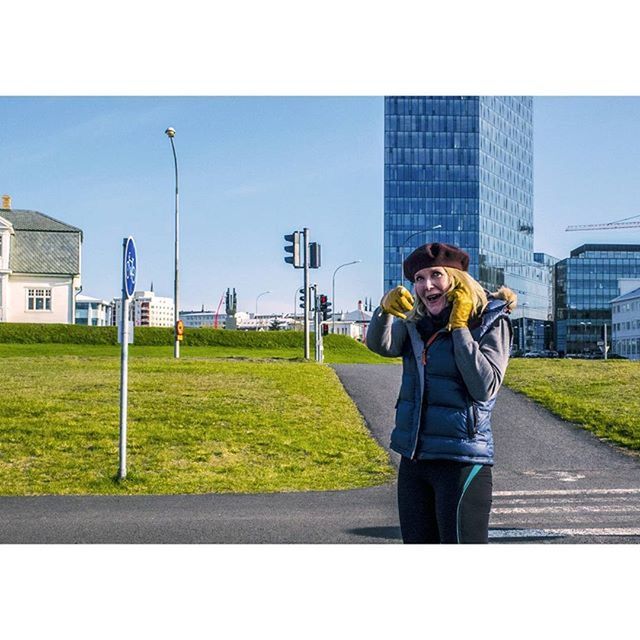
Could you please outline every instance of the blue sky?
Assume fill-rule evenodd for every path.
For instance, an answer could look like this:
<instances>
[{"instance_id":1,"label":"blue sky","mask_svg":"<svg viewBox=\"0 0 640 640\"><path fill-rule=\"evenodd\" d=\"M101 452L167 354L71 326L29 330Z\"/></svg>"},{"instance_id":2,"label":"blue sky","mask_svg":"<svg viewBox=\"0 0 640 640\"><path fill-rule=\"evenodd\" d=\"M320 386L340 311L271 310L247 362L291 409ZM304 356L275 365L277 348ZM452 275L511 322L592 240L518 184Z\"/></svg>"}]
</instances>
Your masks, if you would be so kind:
<instances>
[{"instance_id":1,"label":"blue sky","mask_svg":"<svg viewBox=\"0 0 640 640\"><path fill-rule=\"evenodd\" d=\"M237 97L192 98L0 97L0 192L11 194L14 208L35 209L83 229L83 285L85 294L108 298L119 294L121 239L129 234L135 237L139 256L138 289L148 288L152 281L157 295L173 296L173 159L165 127L174 126L180 174L181 241L181 309L215 308L226 287L236 287L240 309L252 312L259 292L273 292L260 298L260 312L291 312L302 275L283 262L283 234L309 226L312 240L321 243L323 266L311 276L330 296L332 272L339 265L359 258L363 262L340 270L336 282L336 309L351 309L366 296L377 302L382 293L383 172L383 101L381 97ZM561 258L584 242L640 242L640 233L616 232L564 233L568 224L604 222L640 214L640 98L539 97L534 100L534 179L535 249Z\"/></svg>"}]
</instances>

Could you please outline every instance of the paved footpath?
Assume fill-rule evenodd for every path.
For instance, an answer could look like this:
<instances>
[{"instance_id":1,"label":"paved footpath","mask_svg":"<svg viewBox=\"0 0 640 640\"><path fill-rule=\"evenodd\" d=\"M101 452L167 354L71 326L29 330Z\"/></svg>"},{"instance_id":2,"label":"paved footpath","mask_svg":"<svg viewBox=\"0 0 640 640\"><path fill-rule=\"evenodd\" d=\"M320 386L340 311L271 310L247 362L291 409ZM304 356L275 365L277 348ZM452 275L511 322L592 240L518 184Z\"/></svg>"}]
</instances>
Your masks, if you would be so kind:
<instances>
[{"instance_id":1,"label":"paved footpath","mask_svg":"<svg viewBox=\"0 0 640 640\"><path fill-rule=\"evenodd\" d=\"M76 496L0 497L0 543L400 543L394 483L379 487L347 491L247 495L221 494L170 496ZM588 433L558 419L520 395L503 388L499 396L494 415L496 462L494 469L494 502L491 519L490 542L543 542L564 543L587 542L640 542L640 459L601 442ZM359 408L375 438L386 448L400 379L399 365L334 365L335 370ZM391 454L392 463L397 464L397 455Z\"/></svg>"},{"instance_id":2,"label":"paved footpath","mask_svg":"<svg viewBox=\"0 0 640 640\"><path fill-rule=\"evenodd\" d=\"M640 457L603 442L585 430L559 419L526 397L503 387L498 396L492 419L495 440L494 497L490 522L490 540L497 542L533 541L538 542L594 543L640 542ZM392 365L343 365L334 367L348 392L357 404L376 438L386 447L393 422L393 408L399 387L401 367Z\"/></svg>"}]
</instances>

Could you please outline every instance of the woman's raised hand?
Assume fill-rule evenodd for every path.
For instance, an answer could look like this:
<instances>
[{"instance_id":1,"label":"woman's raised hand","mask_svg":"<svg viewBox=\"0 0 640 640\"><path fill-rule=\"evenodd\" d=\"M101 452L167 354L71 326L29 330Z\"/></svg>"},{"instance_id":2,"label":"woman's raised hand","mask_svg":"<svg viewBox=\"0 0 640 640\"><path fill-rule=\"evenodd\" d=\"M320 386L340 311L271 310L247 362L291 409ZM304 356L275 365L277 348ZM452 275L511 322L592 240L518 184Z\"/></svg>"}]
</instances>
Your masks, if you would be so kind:
<instances>
[{"instance_id":1,"label":"woman's raised hand","mask_svg":"<svg viewBox=\"0 0 640 640\"><path fill-rule=\"evenodd\" d=\"M449 330L451 330L468 327L469 319L473 310L473 299L470 291L462 282L458 282L456 286L447 294L447 299L453 304L450 316L449 325Z\"/></svg>"},{"instance_id":2,"label":"woman's raised hand","mask_svg":"<svg viewBox=\"0 0 640 640\"><path fill-rule=\"evenodd\" d=\"M386 293L383 297L380 304L381 308L385 312L406 320L406 312L412 309L414 304L414 299L412 295L404 286L400 285Z\"/></svg>"}]
</instances>

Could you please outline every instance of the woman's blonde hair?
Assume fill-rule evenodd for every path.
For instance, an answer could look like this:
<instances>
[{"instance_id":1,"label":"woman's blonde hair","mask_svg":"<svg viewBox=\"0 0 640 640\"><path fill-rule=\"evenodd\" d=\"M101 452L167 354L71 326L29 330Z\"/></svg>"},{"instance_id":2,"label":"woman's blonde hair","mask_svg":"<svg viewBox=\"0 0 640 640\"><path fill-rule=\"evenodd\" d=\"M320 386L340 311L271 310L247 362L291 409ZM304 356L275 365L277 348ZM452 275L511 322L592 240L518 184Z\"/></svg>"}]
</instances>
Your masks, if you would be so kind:
<instances>
[{"instance_id":1,"label":"woman's blonde hair","mask_svg":"<svg viewBox=\"0 0 640 640\"><path fill-rule=\"evenodd\" d=\"M451 267L443 267L438 267L446 272L449 277L450 283L446 293L448 293L457 286L461 285L470 293L473 304L473 309L471 317L476 317L480 315L488 303L486 292L480 284L467 272ZM407 321L417 322L428 313L421 299L416 294L413 308L407 314Z\"/></svg>"}]
</instances>

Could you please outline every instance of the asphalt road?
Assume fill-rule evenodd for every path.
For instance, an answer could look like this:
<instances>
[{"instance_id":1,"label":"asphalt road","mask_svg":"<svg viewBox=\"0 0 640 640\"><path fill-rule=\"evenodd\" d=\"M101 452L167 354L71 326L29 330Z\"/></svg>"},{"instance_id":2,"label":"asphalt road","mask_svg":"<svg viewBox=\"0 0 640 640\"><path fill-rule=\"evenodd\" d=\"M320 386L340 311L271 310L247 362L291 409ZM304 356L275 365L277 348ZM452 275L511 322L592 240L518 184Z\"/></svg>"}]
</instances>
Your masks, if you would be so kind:
<instances>
[{"instance_id":1,"label":"asphalt road","mask_svg":"<svg viewBox=\"0 0 640 640\"><path fill-rule=\"evenodd\" d=\"M400 543L396 512L395 484L350 491L247 495L225 494L166 496L76 496L0 497L0 543ZM559 420L524 397L503 388L495 408L496 465L494 469L494 501L490 526L490 542L501 543L601 543L640 542L640 459L604 443L575 426ZM393 419L393 408L399 385L400 367L393 365L337 365L333 367L363 415L374 437L386 448ZM392 461L397 464L397 455L391 454Z\"/></svg>"}]
</instances>

